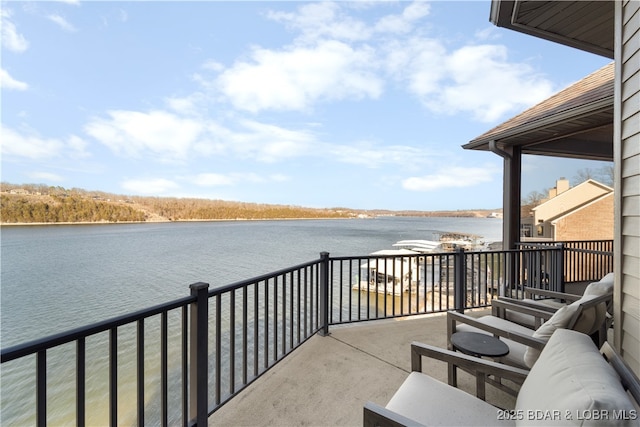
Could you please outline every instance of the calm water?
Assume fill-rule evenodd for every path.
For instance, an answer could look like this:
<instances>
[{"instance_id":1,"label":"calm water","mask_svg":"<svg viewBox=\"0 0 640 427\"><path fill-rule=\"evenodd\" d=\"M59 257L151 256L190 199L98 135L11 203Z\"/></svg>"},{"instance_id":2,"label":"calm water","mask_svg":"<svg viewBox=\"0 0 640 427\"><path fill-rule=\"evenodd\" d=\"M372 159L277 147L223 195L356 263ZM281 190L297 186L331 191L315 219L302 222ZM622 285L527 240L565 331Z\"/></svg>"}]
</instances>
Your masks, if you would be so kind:
<instances>
[{"instance_id":1,"label":"calm water","mask_svg":"<svg viewBox=\"0 0 640 427\"><path fill-rule=\"evenodd\" d=\"M189 295L189 284L200 281L209 282L213 288L319 258L320 251L327 251L336 256L364 255L380 249L390 249L396 241L404 239L435 239L435 232L456 231L481 235L485 241L501 241L501 220L479 218L406 218L385 217L377 219L339 220L199 222L144 224L5 227L1 229L0 340L2 348ZM29 419L14 418L22 409L8 410L7 396L19 394L23 377L13 372L11 378L3 368L2 377L2 423L29 422ZM90 355L92 343L88 342L88 357L95 357L92 368L107 363L102 354ZM23 366L25 381L33 372L33 363ZM72 377L69 384L59 386L74 391ZM106 390L87 390L102 397ZM94 419L103 421L104 407ZM25 410L33 399L24 399ZM54 408L57 402L49 402L49 408ZM70 420L60 417L64 424Z\"/></svg>"}]
</instances>

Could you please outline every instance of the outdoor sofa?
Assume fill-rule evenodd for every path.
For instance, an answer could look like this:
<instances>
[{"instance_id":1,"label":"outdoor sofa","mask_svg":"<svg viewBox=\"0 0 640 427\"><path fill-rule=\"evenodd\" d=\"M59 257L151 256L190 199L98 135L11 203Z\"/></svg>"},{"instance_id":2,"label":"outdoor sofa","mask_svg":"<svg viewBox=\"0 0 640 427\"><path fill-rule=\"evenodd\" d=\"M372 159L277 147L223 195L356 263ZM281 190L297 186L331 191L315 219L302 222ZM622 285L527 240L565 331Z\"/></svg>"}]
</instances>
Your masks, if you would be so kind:
<instances>
[{"instance_id":1,"label":"outdoor sofa","mask_svg":"<svg viewBox=\"0 0 640 427\"><path fill-rule=\"evenodd\" d=\"M640 380L606 342L599 351L588 335L565 329L558 329L552 335L530 372L521 369L452 351L414 342L411 346L412 371L385 407L368 401L364 407L364 426L446 426L555 425L639 425ZM455 364L475 372L477 378L484 378L489 375L498 375L504 378L523 381L513 409L500 409L474 396L422 373L422 357L428 357Z\"/></svg>"},{"instance_id":2,"label":"outdoor sofa","mask_svg":"<svg viewBox=\"0 0 640 427\"><path fill-rule=\"evenodd\" d=\"M584 295L570 304L566 304L554 311L543 310L498 299L492 302L492 314L477 318L456 312L447 312L447 325L448 349L453 350L451 336L458 331L484 333L500 337L509 348L509 353L499 361L524 369L530 369L536 361L538 356L555 330L560 328L575 330L593 337L594 341L599 348L606 339L607 307L611 302L613 295L604 287L593 286L586 289ZM505 314L510 312L531 316L543 323L536 330L507 319ZM455 369L450 369L450 375L455 379Z\"/></svg>"}]
</instances>

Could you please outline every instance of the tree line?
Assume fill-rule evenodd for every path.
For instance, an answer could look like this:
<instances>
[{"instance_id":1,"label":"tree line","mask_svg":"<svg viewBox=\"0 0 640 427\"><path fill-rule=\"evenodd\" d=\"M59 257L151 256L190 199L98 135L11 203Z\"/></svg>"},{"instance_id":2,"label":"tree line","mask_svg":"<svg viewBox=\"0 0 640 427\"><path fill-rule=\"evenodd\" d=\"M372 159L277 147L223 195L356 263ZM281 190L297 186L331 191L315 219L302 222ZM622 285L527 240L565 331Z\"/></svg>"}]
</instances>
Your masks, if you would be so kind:
<instances>
[{"instance_id":1,"label":"tree line","mask_svg":"<svg viewBox=\"0 0 640 427\"><path fill-rule=\"evenodd\" d=\"M27 184L19 185L2 183L0 199L1 223L116 222L137 222L157 220L179 221L184 220L262 219L319 218L346 218L355 216L354 211L343 209L318 209L284 205L261 204L190 198L148 197L118 195L109 193L74 188L68 189L38 184Z\"/></svg>"}]
</instances>

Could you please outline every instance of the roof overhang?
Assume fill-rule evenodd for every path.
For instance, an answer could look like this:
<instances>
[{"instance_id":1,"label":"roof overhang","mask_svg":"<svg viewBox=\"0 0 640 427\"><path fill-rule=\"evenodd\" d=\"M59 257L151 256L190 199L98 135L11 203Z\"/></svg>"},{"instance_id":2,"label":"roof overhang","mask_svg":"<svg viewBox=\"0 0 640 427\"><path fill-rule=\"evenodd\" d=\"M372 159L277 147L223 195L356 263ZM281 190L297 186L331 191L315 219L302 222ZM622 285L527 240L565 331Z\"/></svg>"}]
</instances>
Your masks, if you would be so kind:
<instances>
[{"instance_id":1,"label":"roof overhang","mask_svg":"<svg viewBox=\"0 0 640 427\"><path fill-rule=\"evenodd\" d=\"M462 148L492 151L492 147L520 146L523 154L529 154L609 161L613 161L614 77L614 64L612 63L577 83L469 142ZM499 26L611 58L614 56L614 1L573 1L493 0L491 4L490 21Z\"/></svg>"},{"instance_id":2,"label":"roof overhang","mask_svg":"<svg viewBox=\"0 0 640 427\"><path fill-rule=\"evenodd\" d=\"M492 146L503 148L507 146L519 146L523 154L541 155L607 161L613 161L614 71L614 64L611 63L558 93L469 142L463 148L468 149L493 151Z\"/></svg>"},{"instance_id":3,"label":"roof overhang","mask_svg":"<svg viewBox=\"0 0 640 427\"><path fill-rule=\"evenodd\" d=\"M586 1L552 1L518 0L507 1L499 0L493 0L491 4L490 21L495 25L576 48L613 59L614 55L614 2L604 0Z\"/></svg>"}]
</instances>

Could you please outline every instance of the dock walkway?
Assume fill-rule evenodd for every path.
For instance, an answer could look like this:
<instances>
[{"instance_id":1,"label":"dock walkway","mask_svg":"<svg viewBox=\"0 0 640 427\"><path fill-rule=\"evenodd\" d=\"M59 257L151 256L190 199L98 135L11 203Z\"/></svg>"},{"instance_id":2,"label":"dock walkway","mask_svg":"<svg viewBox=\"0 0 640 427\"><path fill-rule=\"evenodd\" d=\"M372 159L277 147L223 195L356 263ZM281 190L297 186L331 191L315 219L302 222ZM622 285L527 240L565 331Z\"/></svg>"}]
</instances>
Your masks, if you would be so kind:
<instances>
[{"instance_id":1,"label":"dock walkway","mask_svg":"<svg viewBox=\"0 0 640 427\"><path fill-rule=\"evenodd\" d=\"M216 426L362 426L363 404L368 400L385 405L410 372L410 342L418 341L446 348L446 313L418 317L378 321L332 327L328 337L316 335L212 415L209 419L209 425ZM512 409L515 403L514 398L487 385L487 401L504 408ZM446 383L447 371L445 363L424 358L423 371ZM459 372L459 387L472 393L476 392L474 378L465 373ZM473 315L487 314L486 310L466 313Z\"/></svg>"}]
</instances>

